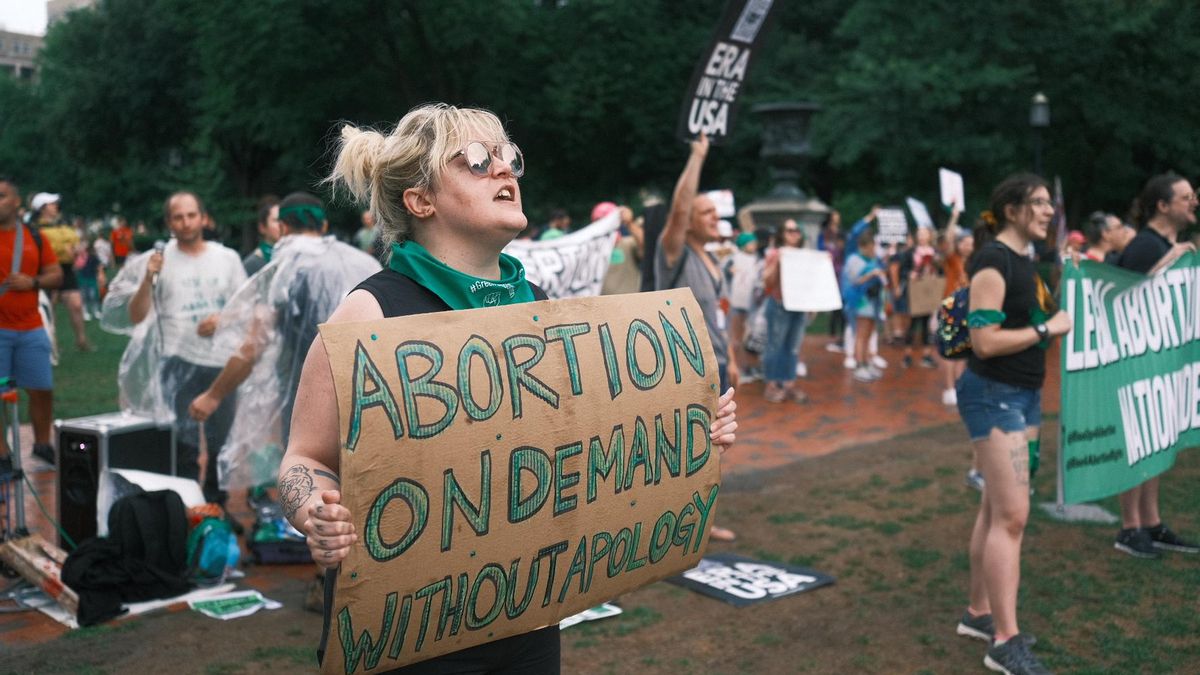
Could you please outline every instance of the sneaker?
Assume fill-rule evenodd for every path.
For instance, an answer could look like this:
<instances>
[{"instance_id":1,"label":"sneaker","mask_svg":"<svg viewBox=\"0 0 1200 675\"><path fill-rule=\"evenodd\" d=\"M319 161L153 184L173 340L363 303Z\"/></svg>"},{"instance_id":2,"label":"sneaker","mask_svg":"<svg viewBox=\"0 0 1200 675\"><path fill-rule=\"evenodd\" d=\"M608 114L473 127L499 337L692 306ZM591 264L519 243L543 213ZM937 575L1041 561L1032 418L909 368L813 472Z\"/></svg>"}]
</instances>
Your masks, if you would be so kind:
<instances>
[{"instance_id":1,"label":"sneaker","mask_svg":"<svg viewBox=\"0 0 1200 675\"><path fill-rule=\"evenodd\" d=\"M966 611L957 626L956 631L957 635L981 640L990 643L994 635L994 622L991 614L986 614L978 616L974 616L968 611Z\"/></svg>"},{"instance_id":2,"label":"sneaker","mask_svg":"<svg viewBox=\"0 0 1200 675\"><path fill-rule=\"evenodd\" d=\"M1150 559L1156 559L1160 557L1148 530L1144 528L1126 528L1119 531L1114 542L1114 548L1137 558Z\"/></svg>"},{"instance_id":3,"label":"sneaker","mask_svg":"<svg viewBox=\"0 0 1200 675\"><path fill-rule=\"evenodd\" d=\"M872 363L865 366L872 374L876 379L881 379L883 376L883 371Z\"/></svg>"},{"instance_id":4,"label":"sneaker","mask_svg":"<svg viewBox=\"0 0 1200 675\"><path fill-rule=\"evenodd\" d=\"M807 365L803 362L797 362L796 371L796 376L799 378L807 378L808 376Z\"/></svg>"},{"instance_id":5,"label":"sneaker","mask_svg":"<svg viewBox=\"0 0 1200 675\"><path fill-rule=\"evenodd\" d=\"M970 469L967 473L965 479L965 484L969 487L982 492L985 485L985 480L981 473L975 469Z\"/></svg>"},{"instance_id":6,"label":"sneaker","mask_svg":"<svg viewBox=\"0 0 1200 675\"><path fill-rule=\"evenodd\" d=\"M1052 671L1046 668L1030 651L1032 642L1025 634L1018 634L1000 645L994 645L988 649L984 661L984 665L991 670L1009 675L1051 675Z\"/></svg>"},{"instance_id":7,"label":"sneaker","mask_svg":"<svg viewBox=\"0 0 1200 675\"><path fill-rule=\"evenodd\" d=\"M909 355L904 355L902 359L902 367L906 369L911 368L913 364L913 358Z\"/></svg>"},{"instance_id":8,"label":"sneaker","mask_svg":"<svg viewBox=\"0 0 1200 675\"><path fill-rule=\"evenodd\" d=\"M807 394L799 388L794 387L788 391L789 398L794 402L798 404L808 404L810 400Z\"/></svg>"},{"instance_id":9,"label":"sneaker","mask_svg":"<svg viewBox=\"0 0 1200 675\"><path fill-rule=\"evenodd\" d=\"M888 368L888 362L877 354L870 357L870 361L871 365L880 370Z\"/></svg>"},{"instance_id":10,"label":"sneaker","mask_svg":"<svg viewBox=\"0 0 1200 675\"><path fill-rule=\"evenodd\" d=\"M836 342L830 342L825 345L825 350L829 352L836 353L841 353L844 351L842 345Z\"/></svg>"},{"instance_id":11,"label":"sneaker","mask_svg":"<svg viewBox=\"0 0 1200 675\"><path fill-rule=\"evenodd\" d=\"M756 368L749 368L740 374L740 383L744 384L748 384L760 381L762 378L762 373L760 369Z\"/></svg>"},{"instance_id":12,"label":"sneaker","mask_svg":"<svg viewBox=\"0 0 1200 675\"><path fill-rule=\"evenodd\" d=\"M874 382L880 378L866 366L854 369L853 379L859 382L868 383Z\"/></svg>"},{"instance_id":13,"label":"sneaker","mask_svg":"<svg viewBox=\"0 0 1200 675\"><path fill-rule=\"evenodd\" d=\"M1156 549L1192 554L1200 553L1200 546L1194 543L1184 540L1163 524L1147 529L1153 544Z\"/></svg>"},{"instance_id":14,"label":"sneaker","mask_svg":"<svg viewBox=\"0 0 1200 675\"><path fill-rule=\"evenodd\" d=\"M781 403L787 400L788 396L788 392L787 389L773 383L768 383L764 393L764 399L770 403Z\"/></svg>"},{"instance_id":15,"label":"sneaker","mask_svg":"<svg viewBox=\"0 0 1200 675\"><path fill-rule=\"evenodd\" d=\"M56 466L56 455L53 446L46 444L41 444L35 443L32 449L32 455L37 458L47 463L52 466Z\"/></svg>"},{"instance_id":16,"label":"sneaker","mask_svg":"<svg viewBox=\"0 0 1200 675\"><path fill-rule=\"evenodd\" d=\"M845 369L850 370L855 370L858 366L856 359L852 356L847 356L843 361L843 365Z\"/></svg>"},{"instance_id":17,"label":"sneaker","mask_svg":"<svg viewBox=\"0 0 1200 675\"><path fill-rule=\"evenodd\" d=\"M957 406L957 397L955 388L951 388L943 391L942 396L942 404L948 406Z\"/></svg>"},{"instance_id":18,"label":"sneaker","mask_svg":"<svg viewBox=\"0 0 1200 675\"><path fill-rule=\"evenodd\" d=\"M921 360L921 367L929 369L934 369L937 367L932 357L928 355L924 355Z\"/></svg>"}]
</instances>

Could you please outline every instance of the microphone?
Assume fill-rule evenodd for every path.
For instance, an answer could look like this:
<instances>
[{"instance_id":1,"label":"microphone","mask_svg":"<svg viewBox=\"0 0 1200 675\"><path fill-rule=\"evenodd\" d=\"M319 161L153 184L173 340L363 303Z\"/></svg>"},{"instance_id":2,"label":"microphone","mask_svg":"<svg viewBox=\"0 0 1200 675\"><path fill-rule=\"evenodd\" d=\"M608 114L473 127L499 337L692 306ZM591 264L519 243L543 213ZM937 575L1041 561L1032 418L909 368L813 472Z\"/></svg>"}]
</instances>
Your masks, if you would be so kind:
<instances>
[{"instance_id":1,"label":"microphone","mask_svg":"<svg viewBox=\"0 0 1200 675\"><path fill-rule=\"evenodd\" d=\"M154 244L154 252L161 256L165 249L166 243L161 240L157 240ZM156 287L159 279L159 273L155 272L152 277L152 286Z\"/></svg>"}]
</instances>

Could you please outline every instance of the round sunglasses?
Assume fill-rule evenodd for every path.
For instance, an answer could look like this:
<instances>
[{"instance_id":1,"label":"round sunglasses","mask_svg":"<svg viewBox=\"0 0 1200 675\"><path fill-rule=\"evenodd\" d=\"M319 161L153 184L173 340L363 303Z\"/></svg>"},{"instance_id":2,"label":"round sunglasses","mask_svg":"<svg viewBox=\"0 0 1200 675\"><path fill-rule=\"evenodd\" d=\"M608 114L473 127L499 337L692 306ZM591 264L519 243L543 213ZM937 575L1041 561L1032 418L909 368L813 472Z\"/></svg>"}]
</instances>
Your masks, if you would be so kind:
<instances>
[{"instance_id":1,"label":"round sunglasses","mask_svg":"<svg viewBox=\"0 0 1200 675\"><path fill-rule=\"evenodd\" d=\"M450 157L451 161L459 156L463 156L470 172L477 177L485 177L489 175L493 157L509 165L512 175L518 178L524 174L524 165L523 156L519 148L512 142L495 143L490 146L486 143L481 141L470 141L464 148L455 153Z\"/></svg>"}]
</instances>

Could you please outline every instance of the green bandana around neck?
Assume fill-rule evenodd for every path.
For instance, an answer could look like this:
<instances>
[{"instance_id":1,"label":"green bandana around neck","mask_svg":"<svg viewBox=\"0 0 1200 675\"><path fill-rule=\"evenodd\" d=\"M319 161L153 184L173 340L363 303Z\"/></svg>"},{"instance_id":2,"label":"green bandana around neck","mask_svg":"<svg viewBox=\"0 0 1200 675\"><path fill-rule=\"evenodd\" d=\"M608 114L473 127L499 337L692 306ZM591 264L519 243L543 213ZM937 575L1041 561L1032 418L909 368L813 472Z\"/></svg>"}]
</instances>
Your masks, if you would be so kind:
<instances>
[{"instance_id":1,"label":"green bandana around neck","mask_svg":"<svg viewBox=\"0 0 1200 675\"><path fill-rule=\"evenodd\" d=\"M259 242L258 249L267 264L271 261L274 246L266 242Z\"/></svg>"},{"instance_id":2,"label":"green bandana around neck","mask_svg":"<svg viewBox=\"0 0 1200 675\"><path fill-rule=\"evenodd\" d=\"M501 278L497 281L483 279L457 271L434 257L425 248L413 241L392 244L389 268L411 279L434 293L453 309L459 310L524 303L535 301L531 286L526 282L524 269L520 261L509 255L501 253L499 263Z\"/></svg>"}]
</instances>

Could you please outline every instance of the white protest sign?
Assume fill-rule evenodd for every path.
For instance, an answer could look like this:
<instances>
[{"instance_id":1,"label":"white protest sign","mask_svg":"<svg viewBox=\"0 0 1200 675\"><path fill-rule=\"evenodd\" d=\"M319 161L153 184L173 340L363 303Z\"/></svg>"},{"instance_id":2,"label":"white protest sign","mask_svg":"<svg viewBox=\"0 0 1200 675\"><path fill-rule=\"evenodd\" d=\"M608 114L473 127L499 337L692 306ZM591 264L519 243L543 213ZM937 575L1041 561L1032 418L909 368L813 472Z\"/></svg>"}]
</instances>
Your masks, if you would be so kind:
<instances>
[{"instance_id":1,"label":"white protest sign","mask_svg":"<svg viewBox=\"0 0 1200 675\"><path fill-rule=\"evenodd\" d=\"M945 168L939 168L939 181L941 201L944 205L949 206L957 204L960 211L965 209L965 196L964 185L962 176L958 173Z\"/></svg>"},{"instance_id":2,"label":"white protest sign","mask_svg":"<svg viewBox=\"0 0 1200 675\"><path fill-rule=\"evenodd\" d=\"M886 243L904 243L908 236L908 225L906 216L903 209L892 207L880 209L877 213L878 241Z\"/></svg>"},{"instance_id":3,"label":"white protest sign","mask_svg":"<svg viewBox=\"0 0 1200 675\"><path fill-rule=\"evenodd\" d=\"M785 309L792 311L829 311L842 309L841 295L831 256L827 251L793 248L781 249L780 269L781 275L781 290Z\"/></svg>"},{"instance_id":4,"label":"white protest sign","mask_svg":"<svg viewBox=\"0 0 1200 675\"><path fill-rule=\"evenodd\" d=\"M525 269L527 279L542 288L551 299L598 296L610 263L610 259L618 236L617 231L620 225L619 211L614 209L608 215L579 230L555 239L540 241L516 240L505 247L504 252L520 260Z\"/></svg>"},{"instance_id":5,"label":"white protest sign","mask_svg":"<svg viewBox=\"0 0 1200 675\"><path fill-rule=\"evenodd\" d=\"M911 197L907 197L906 200L908 207L913 216L915 221L919 227L933 229L935 226L933 221L926 206L920 201Z\"/></svg>"},{"instance_id":6,"label":"white protest sign","mask_svg":"<svg viewBox=\"0 0 1200 675\"><path fill-rule=\"evenodd\" d=\"M733 218L736 214L736 210L734 196L732 190L725 189L723 190L712 190L703 194L713 201L717 209L718 218Z\"/></svg>"}]
</instances>

